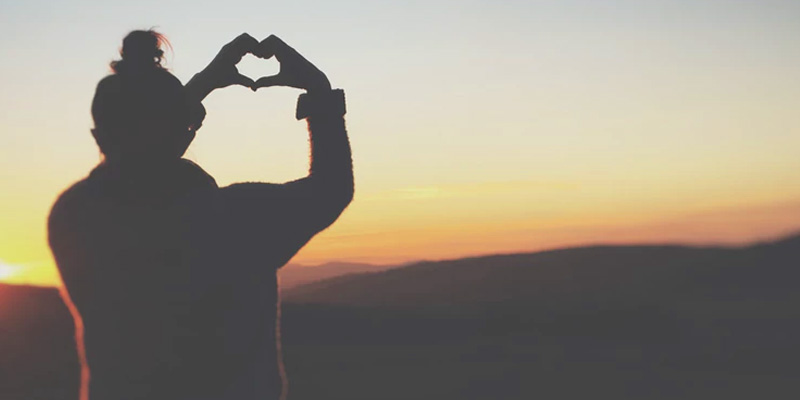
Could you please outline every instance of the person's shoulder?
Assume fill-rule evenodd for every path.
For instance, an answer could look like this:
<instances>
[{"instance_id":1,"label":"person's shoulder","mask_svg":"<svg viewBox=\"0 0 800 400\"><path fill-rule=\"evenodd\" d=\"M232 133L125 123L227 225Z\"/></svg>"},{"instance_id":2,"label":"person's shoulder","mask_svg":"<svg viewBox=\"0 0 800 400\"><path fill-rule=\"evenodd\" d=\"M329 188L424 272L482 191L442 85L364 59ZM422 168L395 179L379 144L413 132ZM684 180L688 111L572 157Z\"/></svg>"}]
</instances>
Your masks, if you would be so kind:
<instances>
[{"instance_id":1,"label":"person's shoulder","mask_svg":"<svg viewBox=\"0 0 800 400\"><path fill-rule=\"evenodd\" d=\"M190 186L205 189L211 188L216 189L218 188L216 181L212 176L196 163L187 159L181 158L179 161L179 172L182 181L183 181Z\"/></svg>"},{"instance_id":2,"label":"person's shoulder","mask_svg":"<svg viewBox=\"0 0 800 400\"><path fill-rule=\"evenodd\" d=\"M215 197L217 206L228 216L240 221L256 220L259 216L270 215L282 209L282 184L254 182L239 182L220 188L217 192Z\"/></svg>"},{"instance_id":3,"label":"person's shoulder","mask_svg":"<svg viewBox=\"0 0 800 400\"><path fill-rule=\"evenodd\" d=\"M279 194L283 186L282 184L255 182L239 182L220 188L219 193L226 198L231 200L238 199L240 200L245 199L269 197Z\"/></svg>"},{"instance_id":4,"label":"person's shoulder","mask_svg":"<svg viewBox=\"0 0 800 400\"><path fill-rule=\"evenodd\" d=\"M68 187L59 194L54 203L50 211L48 220L51 227L55 221L61 220L68 215L73 215L77 209L83 206L91 191L89 179L85 178Z\"/></svg>"}]
</instances>

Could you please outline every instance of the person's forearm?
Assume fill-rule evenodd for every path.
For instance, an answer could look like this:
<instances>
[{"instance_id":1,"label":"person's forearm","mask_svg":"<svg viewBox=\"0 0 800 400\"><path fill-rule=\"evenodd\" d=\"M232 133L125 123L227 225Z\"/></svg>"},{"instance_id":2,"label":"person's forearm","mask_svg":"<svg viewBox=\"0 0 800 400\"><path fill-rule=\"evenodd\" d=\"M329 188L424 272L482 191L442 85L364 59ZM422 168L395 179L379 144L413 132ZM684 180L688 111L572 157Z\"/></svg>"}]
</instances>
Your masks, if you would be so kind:
<instances>
[{"instance_id":1,"label":"person's forearm","mask_svg":"<svg viewBox=\"0 0 800 400\"><path fill-rule=\"evenodd\" d=\"M199 102L201 102L215 89L209 83L205 76L201 72L194 75L190 81L185 85L185 90L187 95L189 99Z\"/></svg>"},{"instance_id":2,"label":"person's forearm","mask_svg":"<svg viewBox=\"0 0 800 400\"><path fill-rule=\"evenodd\" d=\"M332 106L328 108L322 106L307 118L310 135L311 147L311 156L310 177L319 190L323 191L326 198L337 202L349 203L352 198L354 190L351 150L343 116Z\"/></svg>"}]
</instances>

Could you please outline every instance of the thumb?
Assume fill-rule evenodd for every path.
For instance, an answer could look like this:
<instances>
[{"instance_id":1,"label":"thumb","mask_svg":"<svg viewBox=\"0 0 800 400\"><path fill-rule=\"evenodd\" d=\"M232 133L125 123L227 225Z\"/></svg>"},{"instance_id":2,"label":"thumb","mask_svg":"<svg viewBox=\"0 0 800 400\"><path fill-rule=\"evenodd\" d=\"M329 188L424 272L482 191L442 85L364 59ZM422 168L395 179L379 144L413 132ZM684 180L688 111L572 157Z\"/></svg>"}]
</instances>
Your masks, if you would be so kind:
<instances>
[{"instance_id":1,"label":"thumb","mask_svg":"<svg viewBox=\"0 0 800 400\"><path fill-rule=\"evenodd\" d=\"M252 90L255 91L259 88L266 87L277 86L281 86L285 85L285 81L284 77L279 74L277 75L269 76L260 78L256 81L254 83L251 87Z\"/></svg>"},{"instance_id":2,"label":"thumb","mask_svg":"<svg viewBox=\"0 0 800 400\"><path fill-rule=\"evenodd\" d=\"M247 87L251 87L254 85L254 81L250 78L241 74L237 74L233 76L232 83L235 84Z\"/></svg>"}]
</instances>

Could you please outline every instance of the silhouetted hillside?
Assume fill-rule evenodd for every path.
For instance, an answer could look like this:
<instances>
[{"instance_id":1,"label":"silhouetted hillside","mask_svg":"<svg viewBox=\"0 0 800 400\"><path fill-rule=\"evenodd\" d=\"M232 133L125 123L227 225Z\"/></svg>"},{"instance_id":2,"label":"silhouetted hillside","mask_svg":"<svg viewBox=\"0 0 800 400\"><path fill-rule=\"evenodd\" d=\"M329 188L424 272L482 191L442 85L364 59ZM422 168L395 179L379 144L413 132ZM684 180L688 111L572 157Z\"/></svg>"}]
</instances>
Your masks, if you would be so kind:
<instances>
[{"instance_id":1,"label":"silhouetted hillside","mask_svg":"<svg viewBox=\"0 0 800 400\"><path fill-rule=\"evenodd\" d=\"M77 399L79 373L77 354L75 350L72 319L59 294L55 289L0 284L0 399L16 400L41 399Z\"/></svg>"},{"instance_id":2,"label":"silhouetted hillside","mask_svg":"<svg viewBox=\"0 0 800 400\"><path fill-rule=\"evenodd\" d=\"M335 277L349 274L381 271L392 268L396 268L398 266L389 266L358 263L331 262L319 265L309 266L294 264L288 264L279 270L279 275L281 290L287 290L299 286Z\"/></svg>"},{"instance_id":3,"label":"silhouetted hillside","mask_svg":"<svg viewBox=\"0 0 800 400\"><path fill-rule=\"evenodd\" d=\"M536 398L559 399L611 398L622 399L710 399L797 398L800 351L796 343L800 333L800 235L780 241L739 248L698 248L675 246L601 246L422 263L379 272L344 275L285 291L282 322L284 356L290 383L289 400L316 399L526 399ZM56 290L0 285L0 399L35 399L76 400L78 375L71 320Z\"/></svg>"},{"instance_id":4,"label":"silhouetted hillside","mask_svg":"<svg viewBox=\"0 0 800 400\"><path fill-rule=\"evenodd\" d=\"M796 344L800 328L800 236L742 248L696 248L673 246L603 246L423 263L384 272L344 276L300 287L285 293L283 328L287 342L287 369L313 374L314 387L301 385L293 390L303 399L351 390L354 398L494 399L574 399L597 398L640 399L709 399L796 398L800 392L795 380L800 373L800 349ZM327 364L308 370L316 351L325 351ZM401 382L415 381L414 389L403 389Z\"/></svg>"},{"instance_id":5,"label":"silhouetted hillside","mask_svg":"<svg viewBox=\"0 0 800 400\"><path fill-rule=\"evenodd\" d=\"M434 262L425 262L377 273L352 274L305 285L284 292L284 301L290 303L315 303L372 306L459 306L490 303L527 304L549 301L572 303L667 301L743 296L767 296L771 298L781 293L788 295L796 288L800 272L800 235L782 241L739 248L660 246L604 246L564 249L528 254L501 255Z\"/></svg>"}]
</instances>

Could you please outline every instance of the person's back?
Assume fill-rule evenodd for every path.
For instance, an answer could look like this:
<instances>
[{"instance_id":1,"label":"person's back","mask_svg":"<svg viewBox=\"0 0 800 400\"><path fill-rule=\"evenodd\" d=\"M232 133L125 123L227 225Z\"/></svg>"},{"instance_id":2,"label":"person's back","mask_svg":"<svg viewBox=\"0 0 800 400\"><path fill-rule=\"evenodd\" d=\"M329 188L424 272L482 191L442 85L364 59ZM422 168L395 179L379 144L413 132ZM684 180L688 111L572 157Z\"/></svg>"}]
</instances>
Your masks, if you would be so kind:
<instances>
[{"instance_id":1,"label":"person's back","mask_svg":"<svg viewBox=\"0 0 800 400\"><path fill-rule=\"evenodd\" d=\"M101 98L102 80L93 107L96 123L95 136L107 159L87 177L63 193L52 209L49 224L51 246L69 296L83 319L85 357L91 369L89 391L92 399L278 399L282 387L277 320L279 306L276 272L315 234L332 223L352 199L352 166L338 92L315 91L308 121L313 144L310 176L284 184L245 183L218 188L212 177L195 164L180 157L191 139L181 140L169 156L114 153L115 148L147 148L142 146L122 146L102 134L104 114L113 102ZM249 37L230 43L252 42ZM176 134L195 136L193 130ZM187 86L190 101L192 89Z\"/></svg>"}]
</instances>

